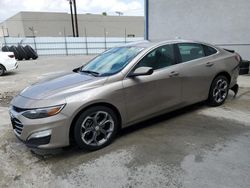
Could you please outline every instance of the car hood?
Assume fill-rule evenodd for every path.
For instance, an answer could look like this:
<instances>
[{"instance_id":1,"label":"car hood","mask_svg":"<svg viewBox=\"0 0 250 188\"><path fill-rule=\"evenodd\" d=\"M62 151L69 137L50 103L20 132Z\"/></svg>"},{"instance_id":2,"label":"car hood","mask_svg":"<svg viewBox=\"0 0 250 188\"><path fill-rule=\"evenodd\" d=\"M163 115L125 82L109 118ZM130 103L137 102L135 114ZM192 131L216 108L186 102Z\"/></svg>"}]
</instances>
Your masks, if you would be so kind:
<instances>
[{"instance_id":1,"label":"car hood","mask_svg":"<svg viewBox=\"0 0 250 188\"><path fill-rule=\"evenodd\" d=\"M93 88L104 84L107 78L103 77L94 77L94 76L83 73L72 73L65 75L50 79L45 81L39 82L28 87L21 92L20 95L27 98L40 100L41 99L49 99L58 96L60 96L71 93L84 91L84 90Z\"/></svg>"}]
</instances>

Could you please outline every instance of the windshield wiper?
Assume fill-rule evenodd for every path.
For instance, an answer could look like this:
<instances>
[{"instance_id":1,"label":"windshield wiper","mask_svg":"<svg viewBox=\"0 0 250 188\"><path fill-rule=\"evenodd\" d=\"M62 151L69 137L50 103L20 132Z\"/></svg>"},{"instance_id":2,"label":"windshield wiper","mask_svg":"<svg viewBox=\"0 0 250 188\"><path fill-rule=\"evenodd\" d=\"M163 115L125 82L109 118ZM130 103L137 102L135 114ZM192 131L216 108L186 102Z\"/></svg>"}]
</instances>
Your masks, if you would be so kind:
<instances>
[{"instance_id":1,"label":"windshield wiper","mask_svg":"<svg viewBox=\"0 0 250 188\"><path fill-rule=\"evenodd\" d=\"M87 70L83 70L79 71L82 72L90 74L94 76L98 76L100 74L98 72Z\"/></svg>"}]
</instances>

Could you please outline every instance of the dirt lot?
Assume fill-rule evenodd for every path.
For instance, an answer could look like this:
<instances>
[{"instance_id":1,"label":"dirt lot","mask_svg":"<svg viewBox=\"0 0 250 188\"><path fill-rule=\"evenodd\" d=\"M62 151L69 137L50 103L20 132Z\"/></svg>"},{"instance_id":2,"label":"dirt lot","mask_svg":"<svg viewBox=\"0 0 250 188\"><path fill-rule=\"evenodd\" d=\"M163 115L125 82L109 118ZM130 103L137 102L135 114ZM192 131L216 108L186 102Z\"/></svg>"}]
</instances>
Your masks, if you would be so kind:
<instances>
[{"instance_id":1,"label":"dirt lot","mask_svg":"<svg viewBox=\"0 0 250 188\"><path fill-rule=\"evenodd\" d=\"M250 76L243 76L239 77L240 91L236 99L230 95L225 105L217 108L210 108L202 103L138 124L123 130L113 144L101 150L94 152L81 151L73 147L45 152L39 151L40 155L33 153L16 139L10 125L8 113L8 103L14 95L25 87L41 79L70 71L85 62L92 57L80 56L73 57L44 57L34 61L25 61L19 62L19 69L0 78L0 183L0 187L99 187L103 188L118 187L159 187L212 188L250 188L250 82Z\"/></svg>"}]
</instances>

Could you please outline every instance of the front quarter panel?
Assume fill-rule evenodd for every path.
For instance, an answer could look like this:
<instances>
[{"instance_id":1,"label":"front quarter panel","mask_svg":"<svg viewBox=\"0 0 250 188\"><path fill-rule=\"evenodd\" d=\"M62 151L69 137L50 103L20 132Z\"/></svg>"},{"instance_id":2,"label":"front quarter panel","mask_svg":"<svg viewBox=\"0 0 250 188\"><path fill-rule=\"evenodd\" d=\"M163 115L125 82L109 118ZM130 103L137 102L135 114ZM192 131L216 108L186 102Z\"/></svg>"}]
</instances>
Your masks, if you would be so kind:
<instances>
[{"instance_id":1,"label":"front quarter panel","mask_svg":"<svg viewBox=\"0 0 250 188\"><path fill-rule=\"evenodd\" d=\"M122 83L121 81L117 81L115 82L107 83L101 86L94 88L88 90L68 97L66 98L67 106L64 110L64 113L70 114L71 119L71 123L80 111L81 112L84 109L90 106L95 105L102 103L110 104L111 105L115 107L119 112L121 116L122 122L122 124L124 124L126 119L125 106L124 108L123 90Z\"/></svg>"}]
</instances>

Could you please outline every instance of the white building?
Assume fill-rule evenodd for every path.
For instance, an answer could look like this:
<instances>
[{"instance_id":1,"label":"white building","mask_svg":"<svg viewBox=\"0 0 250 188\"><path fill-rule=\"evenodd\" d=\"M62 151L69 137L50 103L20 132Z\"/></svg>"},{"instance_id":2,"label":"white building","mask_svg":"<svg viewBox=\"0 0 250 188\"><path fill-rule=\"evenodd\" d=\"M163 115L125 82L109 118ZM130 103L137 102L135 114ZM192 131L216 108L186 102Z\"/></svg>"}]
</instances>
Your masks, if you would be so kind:
<instances>
[{"instance_id":1,"label":"white building","mask_svg":"<svg viewBox=\"0 0 250 188\"><path fill-rule=\"evenodd\" d=\"M20 12L15 15L5 20L4 22L0 23L0 37L4 35L4 36L17 37L29 37L34 35L38 37L53 37L72 36L72 26L70 14L66 13L46 12ZM108 16L93 14L78 14L78 18L79 36L82 37L86 35L89 37L104 37L105 33L109 37L124 37L126 34L126 37L143 37L144 33L144 18L141 16Z\"/></svg>"},{"instance_id":2,"label":"white building","mask_svg":"<svg viewBox=\"0 0 250 188\"><path fill-rule=\"evenodd\" d=\"M244 59L250 60L250 0L145 0L146 16L146 21L145 28L146 32L145 37L152 40L172 39L178 37L185 39L190 39L208 42L230 49L234 49L240 53Z\"/></svg>"}]
</instances>

